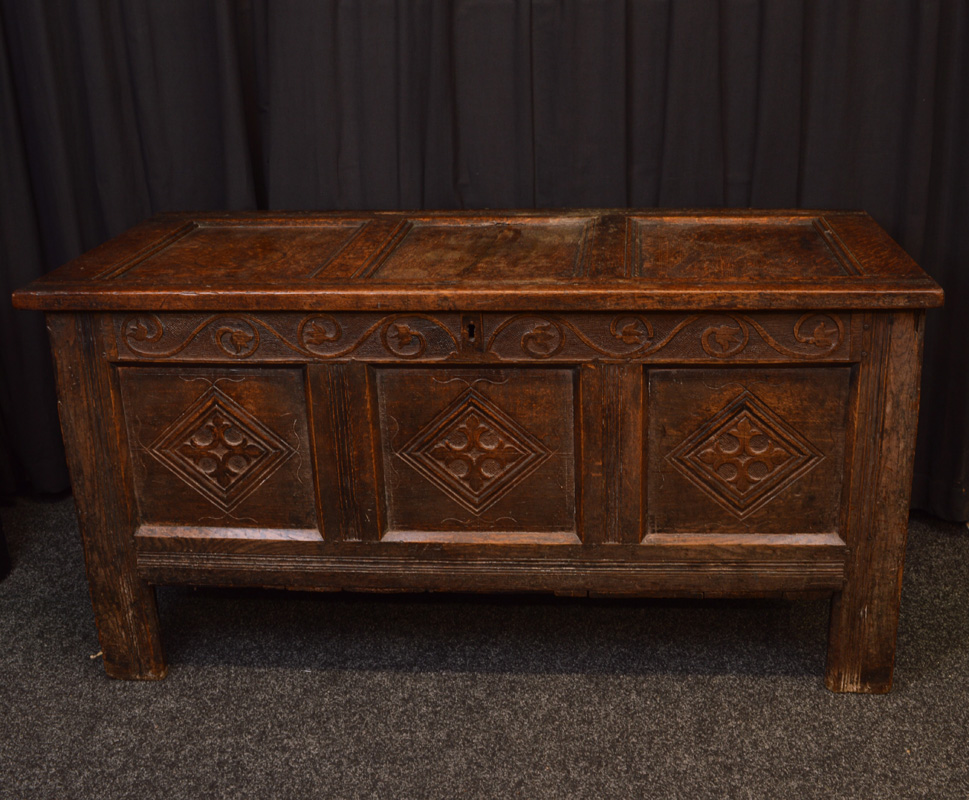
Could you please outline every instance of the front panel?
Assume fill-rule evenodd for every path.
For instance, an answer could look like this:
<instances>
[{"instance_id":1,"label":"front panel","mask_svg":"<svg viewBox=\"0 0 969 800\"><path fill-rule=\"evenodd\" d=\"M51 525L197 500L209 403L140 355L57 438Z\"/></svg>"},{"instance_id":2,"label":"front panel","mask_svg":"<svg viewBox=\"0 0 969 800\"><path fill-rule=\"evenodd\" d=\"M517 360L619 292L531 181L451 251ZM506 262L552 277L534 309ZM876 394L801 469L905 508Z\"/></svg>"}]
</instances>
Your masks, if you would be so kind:
<instances>
[{"instance_id":1,"label":"front panel","mask_svg":"<svg viewBox=\"0 0 969 800\"><path fill-rule=\"evenodd\" d=\"M729 594L743 591L836 588L841 574L846 478L859 318L841 314L656 314L514 315L452 312L437 314L351 314L115 315L101 327L111 340L132 473L131 488L141 552L156 579L184 566L195 580L275 583L298 571L298 585L340 588L526 588L515 576L525 569L532 586L571 592Z\"/></svg>"},{"instance_id":2,"label":"front panel","mask_svg":"<svg viewBox=\"0 0 969 800\"><path fill-rule=\"evenodd\" d=\"M574 392L575 374L571 369L461 369L380 368L375 371L375 379L386 526L384 538L407 540L446 540L565 542L577 543Z\"/></svg>"},{"instance_id":3,"label":"front panel","mask_svg":"<svg viewBox=\"0 0 969 800\"><path fill-rule=\"evenodd\" d=\"M119 373L138 522L148 526L198 526L211 528L318 529L307 423L303 371L299 368L211 368L122 366Z\"/></svg>"},{"instance_id":4,"label":"front panel","mask_svg":"<svg viewBox=\"0 0 969 800\"><path fill-rule=\"evenodd\" d=\"M649 370L646 505L649 534L726 533L800 534L838 532L842 495L851 367L808 368L658 369Z\"/></svg>"}]
</instances>

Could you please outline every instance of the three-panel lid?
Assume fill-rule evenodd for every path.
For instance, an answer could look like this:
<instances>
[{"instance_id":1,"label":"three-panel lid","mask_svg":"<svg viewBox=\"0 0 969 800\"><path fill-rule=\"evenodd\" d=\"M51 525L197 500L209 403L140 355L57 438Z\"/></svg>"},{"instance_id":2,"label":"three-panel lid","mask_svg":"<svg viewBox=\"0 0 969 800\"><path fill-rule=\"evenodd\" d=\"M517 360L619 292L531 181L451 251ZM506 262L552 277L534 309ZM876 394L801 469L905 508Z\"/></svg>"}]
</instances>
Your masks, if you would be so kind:
<instances>
[{"instance_id":1,"label":"three-panel lid","mask_svg":"<svg viewBox=\"0 0 969 800\"><path fill-rule=\"evenodd\" d=\"M169 213L155 216L13 294L17 307L50 310L470 310L587 311L591 310L838 309L924 308L942 305L942 290L868 215L858 212L800 211L702 211L576 210L568 211L266 213Z\"/></svg>"}]
</instances>

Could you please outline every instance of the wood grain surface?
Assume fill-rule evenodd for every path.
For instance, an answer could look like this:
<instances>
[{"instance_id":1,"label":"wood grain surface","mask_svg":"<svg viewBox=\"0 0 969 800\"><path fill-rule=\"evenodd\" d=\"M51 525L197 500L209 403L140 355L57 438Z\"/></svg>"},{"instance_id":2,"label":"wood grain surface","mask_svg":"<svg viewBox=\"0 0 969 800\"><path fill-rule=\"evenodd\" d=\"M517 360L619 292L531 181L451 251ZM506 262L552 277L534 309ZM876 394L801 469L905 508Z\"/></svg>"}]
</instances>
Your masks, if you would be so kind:
<instances>
[{"instance_id":1,"label":"wood grain surface","mask_svg":"<svg viewBox=\"0 0 969 800\"><path fill-rule=\"evenodd\" d=\"M575 211L563 212L401 212L272 214L268 213L161 214L44 277L13 295L16 307L42 309L261 311L380 311L504 310L509 311L854 309L934 307L942 303L941 289L865 213L820 211Z\"/></svg>"}]
</instances>

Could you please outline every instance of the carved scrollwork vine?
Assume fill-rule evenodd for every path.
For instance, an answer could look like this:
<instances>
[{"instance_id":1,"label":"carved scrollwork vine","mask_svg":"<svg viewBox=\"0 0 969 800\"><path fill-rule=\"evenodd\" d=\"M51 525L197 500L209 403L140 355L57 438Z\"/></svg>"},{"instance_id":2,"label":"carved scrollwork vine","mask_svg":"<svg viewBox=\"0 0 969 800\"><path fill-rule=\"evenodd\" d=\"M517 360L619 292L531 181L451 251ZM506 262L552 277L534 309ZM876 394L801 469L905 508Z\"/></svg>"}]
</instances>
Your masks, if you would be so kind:
<instances>
[{"instance_id":1,"label":"carved scrollwork vine","mask_svg":"<svg viewBox=\"0 0 969 800\"><path fill-rule=\"evenodd\" d=\"M538 358L549 358L559 353L564 345L565 339L561 324L554 320L545 320L540 318L531 328L522 335L520 343L522 351L531 356Z\"/></svg>"},{"instance_id":2,"label":"carved scrollwork vine","mask_svg":"<svg viewBox=\"0 0 969 800\"><path fill-rule=\"evenodd\" d=\"M751 318L745 318L770 347L783 355L798 358L827 355L833 353L842 344L845 334L844 323L838 316L814 312L802 315L793 325L793 336L796 341L813 349L798 350L784 345L763 328L757 321ZM803 331L810 321L814 323L811 334L805 335ZM829 329L825 319L834 326Z\"/></svg>"},{"instance_id":3,"label":"carved scrollwork vine","mask_svg":"<svg viewBox=\"0 0 969 800\"><path fill-rule=\"evenodd\" d=\"M381 332L381 340L388 351L403 358L420 358L427 349L427 340L422 333L403 322L390 321L383 325Z\"/></svg>"},{"instance_id":4,"label":"carved scrollwork vine","mask_svg":"<svg viewBox=\"0 0 969 800\"><path fill-rule=\"evenodd\" d=\"M839 317L816 313L803 315L794 325L794 337L800 343L812 345L820 350L830 351L836 348L841 342L844 336L844 325ZM815 322L811 335L806 336L802 334L803 328L810 320ZM828 328L825 320L833 322L835 326L834 331Z\"/></svg>"},{"instance_id":5,"label":"carved scrollwork vine","mask_svg":"<svg viewBox=\"0 0 969 800\"><path fill-rule=\"evenodd\" d=\"M696 343L705 356L719 360L735 358L747 352L755 339L783 356L798 359L818 358L832 355L845 341L845 324L839 316L817 312L801 315L788 330L794 344L785 344L753 315L719 312L671 319L667 314L661 323L659 316L651 320L643 314L626 314L612 317L608 326L609 339L605 337L602 322L583 323L581 316L567 318L554 315L519 314L509 317L496 326L489 339L486 351L497 355L511 347L529 358L548 359L562 353L570 337L596 354L610 358L637 359L651 356L674 344L683 347L688 356L691 341Z\"/></svg>"},{"instance_id":6,"label":"carved scrollwork vine","mask_svg":"<svg viewBox=\"0 0 969 800\"><path fill-rule=\"evenodd\" d=\"M643 315L623 315L613 318L609 327L610 334L618 343L630 347L614 347L597 343L572 320L555 316L521 314L510 317L497 326L490 338L486 350L494 352L495 343L506 330L525 321L531 321L531 325L520 335L519 350L531 358L547 359L557 355L561 352L567 341L566 330L586 346L601 355L612 357L633 357L645 355L658 349L652 324ZM658 344L663 345L668 339Z\"/></svg>"},{"instance_id":7,"label":"carved scrollwork vine","mask_svg":"<svg viewBox=\"0 0 969 800\"><path fill-rule=\"evenodd\" d=\"M317 314L304 318L300 323L297 330L298 341L308 350L312 351L316 348L322 348L331 343L339 341L343 335L342 325L330 314Z\"/></svg>"},{"instance_id":8,"label":"carved scrollwork vine","mask_svg":"<svg viewBox=\"0 0 969 800\"><path fill-rule=\"evenodd\" d=\"M612 336L625 344L643 346L654 337L654 330L649 320L639 314L634 316L617 316L611 321L609 330Z\"/></svg>"},{"instance_id":9,"label":"carved scrollwork vine","mask_svg":"<svg viewBox=\"0 0 969 800\"><path fill-rule=\"evenodd\" d=\"M846 326L844 316L826 312L757 314L722 312L692 314L627 312L613 315L594 313L569 315L526 313L486 316L483 330L490 330L480 356L485 360L502 361L600 357L627 360L645 359L664 351L664 356L722 361L775 353L787 359L824 359L845 352ZM154 360L224 358L232 360L292 358L292 353L318 361L352 357L395 360L448 359L463 353L459 323L444 314L440 316L416 312L381 315L366 313L336 315L323 312L307 314L156 314L147 312L125 316L117 323L122 355Z\"/></svg>"},{"instance_id":10,"label":"carved scrollwork vine","mask_svg":"<svg viewBox=\"0 0 969 800\"><path fill-rule=\"evenodd\" d=\"M223 354L234 358L245 359L257 351L260 341L258 326L259 322L243 316L219 315L210 316L197 325L186 336L176 337L176 344L168 347L152 347L163 342L167 332L162 319L156 315L147 313L128 317L122 322L121 329L125 344L133 353L146 358L159 359L172 358L184 350L205 331L211 332L213 345Z\"/></svg>"},{"instance_id":11,"label":"carved scrollwork vine","mask_svg":"<svg viewBox=\"0 0 969 800\"><path fill-rule=\"evenodd\" d=\"M130 347L139 353L136 348L132 346L130 342L152 344L160 340L164 332L164 327L156 315L144 315L128 317L122 324L122 329Z\"/></svg>"},{"instance_id":12,"label":"carved scrollwork vine","mask_svg":"<svg viewBox=\"0 0 969 800\"><path fill-rule=\"evenodd\" d=\"M344 324L331 314L317 313L303 317L295 327L295 337L288 336L277 326L257 316L247 314L212 315L199 319L178 318L177 324L167 327L161 316L146 313L129 316L122 321L120 328L121 339L127 349L138 356L151 359L171 359L192 346L214 346L216 353L236 359L248 359L256 354L265 337L293 352L316 359L334 359L348 356L376 337L388 355L403 359L416 359L424 356L429 346L428 337L432 330L439 331L447 343L447 353L456 351L459 346L457 338L447 325L432 316L424 314L394 314L378 318L370 323L364 330L349 334Z\"/></svg>"},{"instance_id":13,"label":"carved scrollwork vine","mask_svg":"<svg viewBox=\"0 0 969 800\"><path fill-rule=\"evenodd\" d=\"M749 329L744 319L733 315L726 315L727 322L707 327L700 336L700 344L706 354L716 358L727 358L737 355L745 349L749 342Z\"/></svg>"},{"instance_id":14,"label":"carved scrollwork vine","mask_svg":"<svg viewBox=\"0 0 969 800\"><path fill-rule=\"evenodd\" d=\"M218 347L226 354L234 358L246 358L252 355L258 348L260 339L258 329L245 319L230 319L215 330L215 340Z\"/></svg>"}]
</instances>

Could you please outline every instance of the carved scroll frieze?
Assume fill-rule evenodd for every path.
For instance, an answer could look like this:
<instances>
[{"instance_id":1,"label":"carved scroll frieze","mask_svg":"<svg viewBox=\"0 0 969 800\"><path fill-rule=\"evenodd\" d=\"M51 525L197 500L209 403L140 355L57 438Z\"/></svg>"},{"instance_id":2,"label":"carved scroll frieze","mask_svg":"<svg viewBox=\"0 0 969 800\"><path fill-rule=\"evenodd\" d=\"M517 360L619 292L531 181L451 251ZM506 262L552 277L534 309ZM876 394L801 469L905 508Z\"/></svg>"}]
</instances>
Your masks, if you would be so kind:
<instances>
[{"instance_id":1,"label":"carved scroll frieze","mask_svg":"<svg viewBox=\"0 0 969 800\"><path fill-rule=\"evenodd\" d=\"M570 360L594 358L659 361L677 360L709 362L763 360L847 360L849 356L849 318L838 314L816 313L800 314L778 313L745 314L724 312L691 315L666 313L590 314L569 315L517 314L486 325L486 353L503 360Z\"/></svg>"},{"instance_id":2,"label":"carved scroll frieze","mask_svg":"<svg viewBox=\"0 0 969 800\"><path fill-rule=\"evenodd\" d=\"M476 315L480 323L473 332L462 329L462 315L457 313L260 313L144 313L117 315L114 320L119 360L257 362L316 360L415 361L522 362L605 360L663 362L850 361L850 315L824 312L798 313L785 312L635 313L584 313L562 314L529 313Z\"/></svg>"},{"instance_id":3,"label":"carved scroll frieze","mask_svg":"<svg viewBox=\"0 0 969 800\"><path fill-rule=\"evenodd\" d=\"M180 361L273 361L358 359L378 361L411 360L441 360L457 354L460 338L460 317L456 314L429 315L418 313L377 314L357 313L337 315L325 313L160 314L140 313L116 317L114 323L120 359Z\"/></svg>"}]
</instances>

